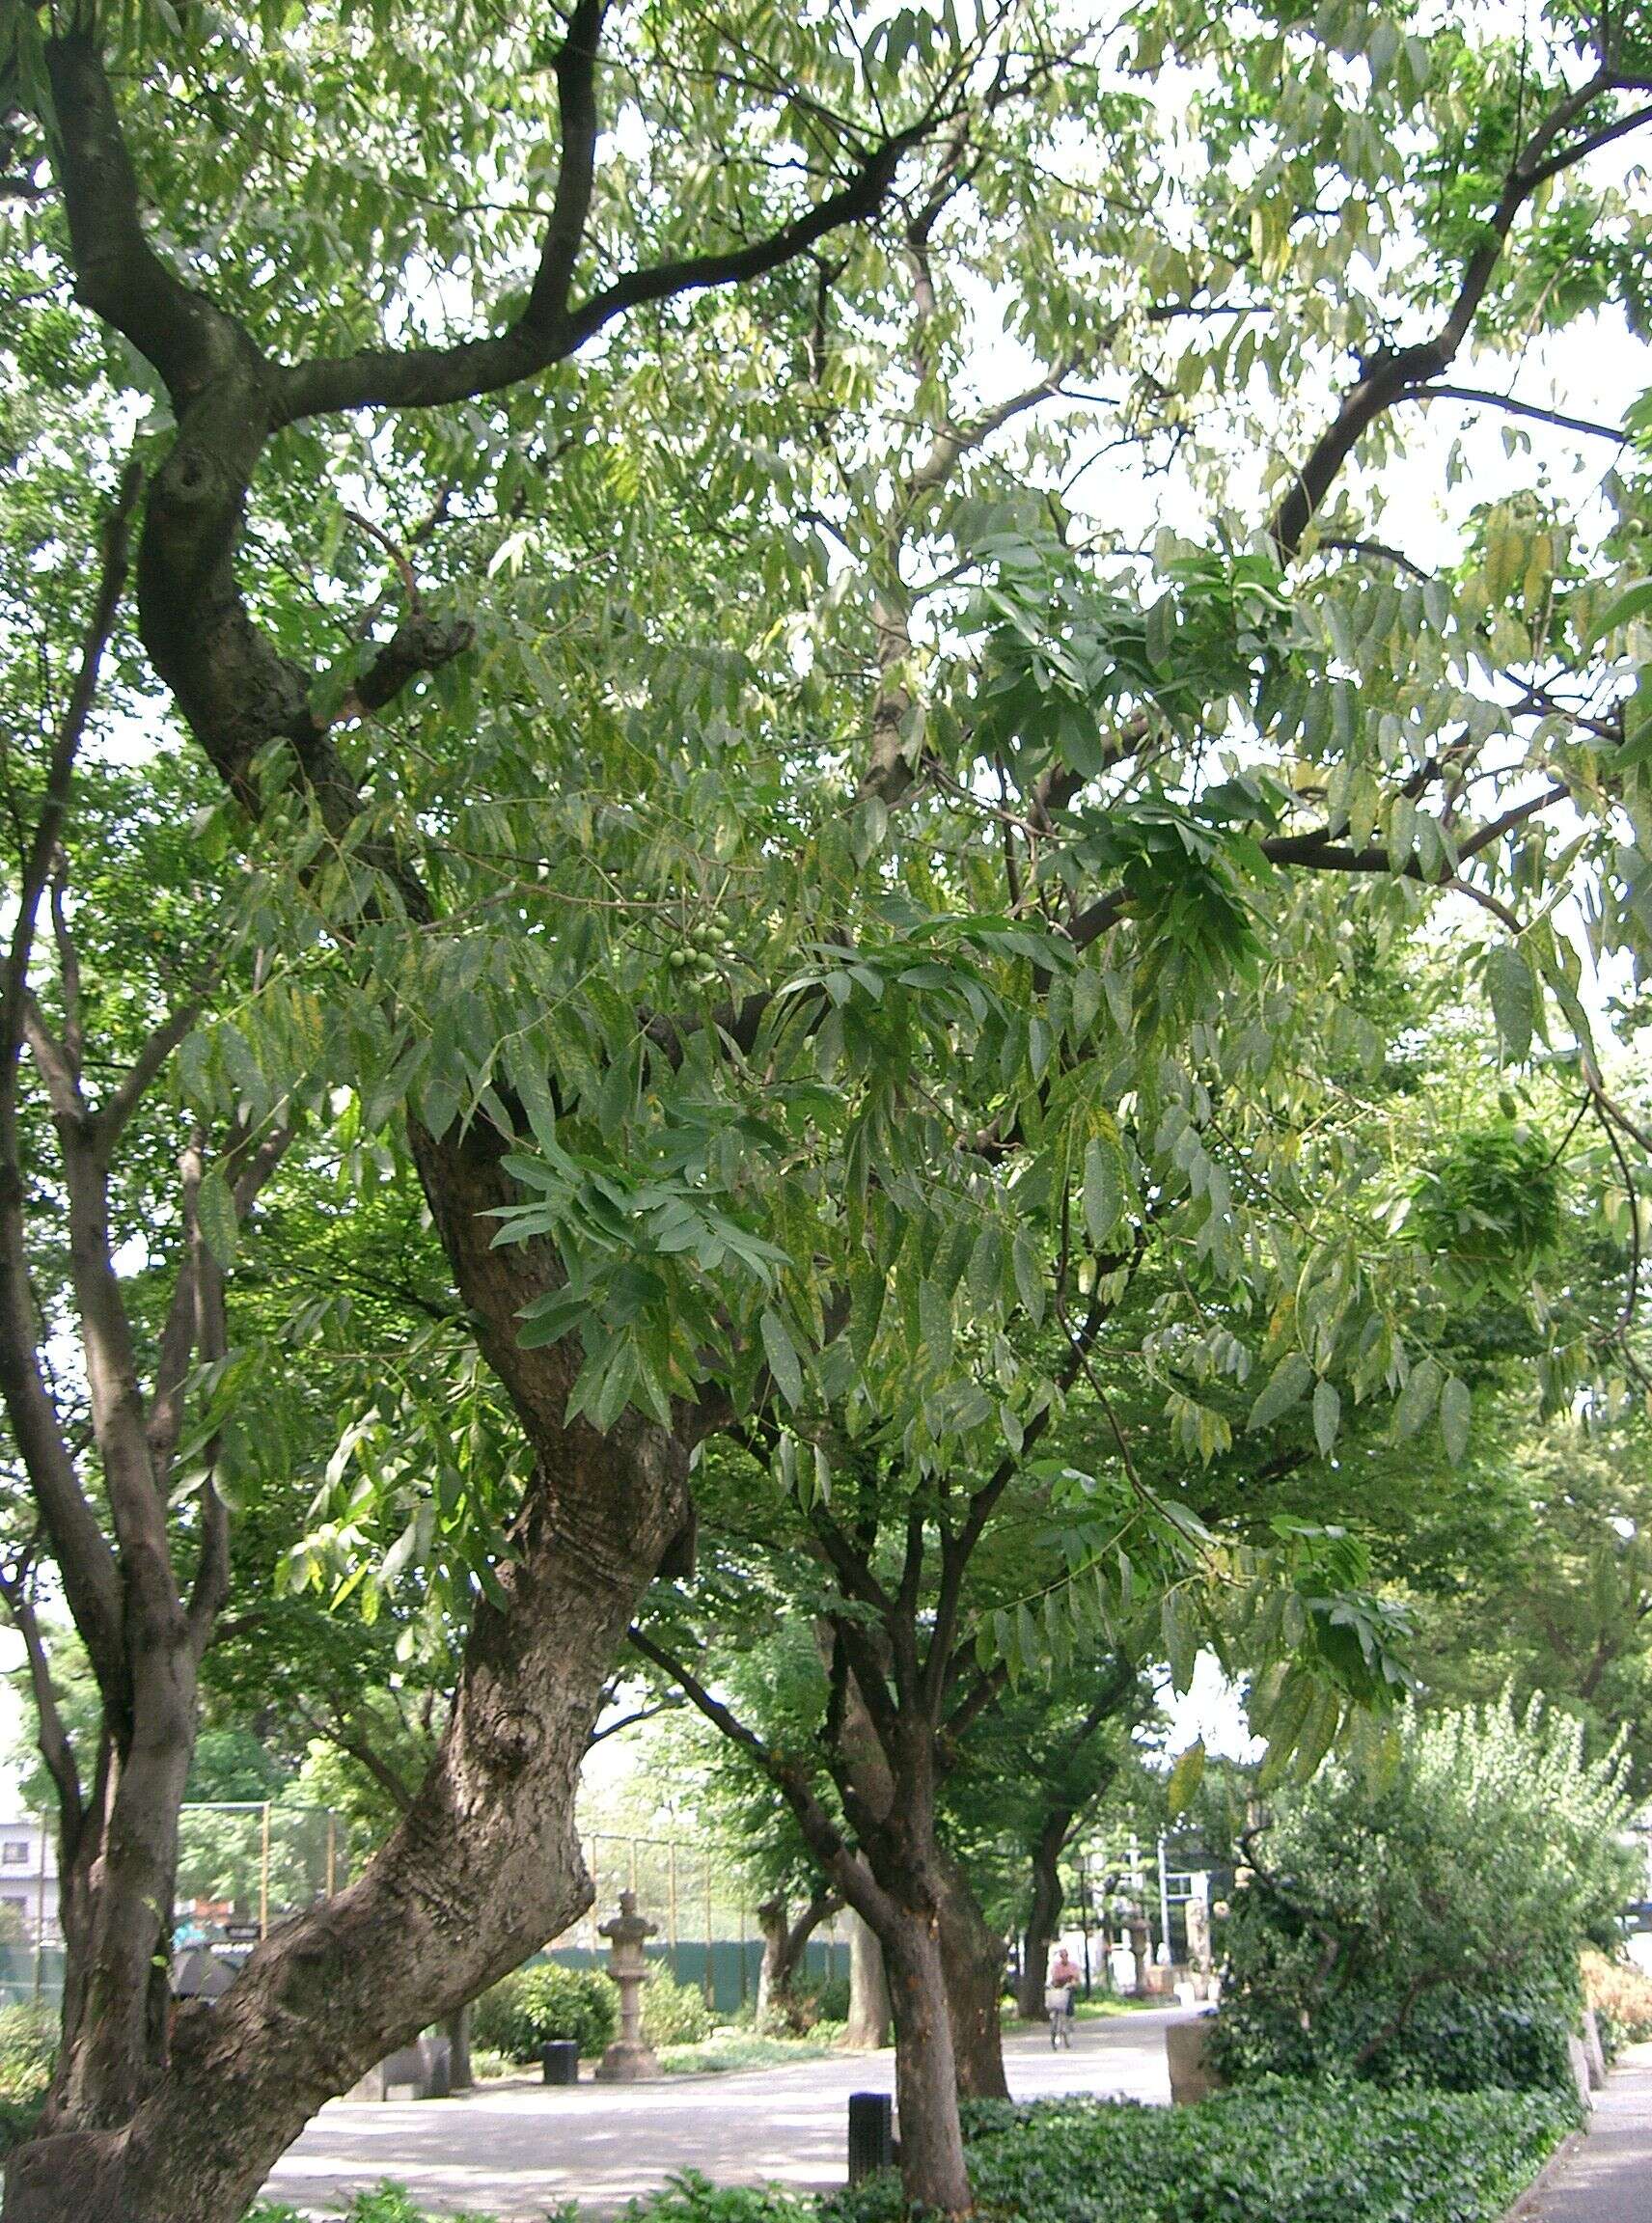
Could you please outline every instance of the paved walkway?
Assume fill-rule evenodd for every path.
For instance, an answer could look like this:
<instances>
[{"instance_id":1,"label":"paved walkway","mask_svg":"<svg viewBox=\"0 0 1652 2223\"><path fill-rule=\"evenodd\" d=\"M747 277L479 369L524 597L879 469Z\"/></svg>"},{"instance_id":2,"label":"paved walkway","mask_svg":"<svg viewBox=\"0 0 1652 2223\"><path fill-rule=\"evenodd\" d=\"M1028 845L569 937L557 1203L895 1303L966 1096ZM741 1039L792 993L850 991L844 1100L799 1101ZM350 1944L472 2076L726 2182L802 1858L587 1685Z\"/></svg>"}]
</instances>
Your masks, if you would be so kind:
<instances>
[{"instance_id":1,"label":"paved walkway","mask_svg":"<svg viewBox=\"0 0 1652 2223\"><path fill-rule=\"evenodd\" d=\"M324 2108L284 2158L264 2189L313 2214L335 2214L359 2190L392 2177L434 2212L475 2209L509 2223L537 2223L549 2207L571 2196L607 2213L680 2170L697 2169L718 2182L741 2184L772 2180L817 2189L842 2183L850 2091L893 2090L894 2055L887 2051L708 2077L671 2077L643 2086L581 2085L576 2091L518 2080L446 2101L365 2104L335 2101ZM1006 2071L1013 2094L1022 2100L1072 2089L1168 2103L1164 2028L1181 2010L1149 2010L1078 2026L1072 2050L1053 2053L1045 2037L1015 2035L1005 2041Z\"/></svg>"},{"instance_id":2,"label":"paved walkway","mask_svg":"<svg viewBox=\"0 0 1652 2223\"><path fill-rule=\"evenodd\" d=\"M1652 2223L1652 2044L1627 2048L1599 2096L1584 2141L1543 2188L1526 2213L1537 2223Z\"/></svg>"}]
</instances>

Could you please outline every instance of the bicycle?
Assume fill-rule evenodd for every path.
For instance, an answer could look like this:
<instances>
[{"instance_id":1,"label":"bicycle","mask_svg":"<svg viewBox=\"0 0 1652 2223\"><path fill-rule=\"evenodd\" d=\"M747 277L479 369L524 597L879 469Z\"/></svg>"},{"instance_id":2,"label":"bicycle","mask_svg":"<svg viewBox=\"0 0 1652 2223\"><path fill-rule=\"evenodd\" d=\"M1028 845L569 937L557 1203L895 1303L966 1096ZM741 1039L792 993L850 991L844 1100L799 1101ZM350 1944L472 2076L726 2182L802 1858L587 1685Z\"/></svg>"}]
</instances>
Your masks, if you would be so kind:
<instances>
[{"instance_id":1,"label":"bicycle","mask_svg":"<svg viewBox=\"0 0 1652 2223\"><path fill-rule=\"evenodd\" d=\"M1045 1995L1045 2008L1048 2016L1052 2049L1071 2046L1074 2018L1074 1992L1070 1987L1047 1989Z\"/></svg>"}]
</instances>

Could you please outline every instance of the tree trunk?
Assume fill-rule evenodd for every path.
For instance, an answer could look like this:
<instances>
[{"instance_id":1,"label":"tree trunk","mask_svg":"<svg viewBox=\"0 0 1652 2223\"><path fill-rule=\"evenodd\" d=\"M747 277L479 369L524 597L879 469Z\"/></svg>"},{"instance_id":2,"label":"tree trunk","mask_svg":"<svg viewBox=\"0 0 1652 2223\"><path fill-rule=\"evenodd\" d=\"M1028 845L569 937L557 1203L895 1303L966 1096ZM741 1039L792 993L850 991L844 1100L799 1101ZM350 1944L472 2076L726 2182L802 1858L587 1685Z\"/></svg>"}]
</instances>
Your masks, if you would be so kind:
<instances>
[{"instance_id":1,"label":"tree trunk","mask_svg":"<svg viewBox=\"0 0 1652 2223\"><path fill-rule=\"evenodd\" d=\"M888 1971L896 2040L895 2076L902 2188L908 2207L946 2214L965 2214L972 2205L958 2113L957 2080L938 1925L922 1908L903 1906L881 1938Z\"/></svg>"},{"instance_id":2,"label":"tree trunk","mask_svg":"<svg viewBox=\"0 0 1652 2223\"><path fill-rule=\"evenodd\" d=\"M832 1891L816 1890L794 1924L790 1923L785 1895L777 1894L759 1905L757 1912L765 1948L757 1986L757 2019L759 2024L772 2013L786 2014L791 2009L793 1989L808 1944L815 1930L842 1907L840 1899Z\"/></svg>"},{"instance_id":3,"label":"tree trunk","mask_svg":"<svg viewBox=\"0 0 1652 2223\"><path fill-rule=\"evenodd\" d=\"M974 2099L1009 2097L1004 2065L1000 2002L1004 1990L1005 1956L1003 1942L985 1921L962 1869L950 1856L941 1852L936 1862L940 1880L939 1933L959 2096Z\"/></svg>"},{"instance_id":4,"label":"tree trunk","mask_svg":"<svg viewBox=\"0 0 1652 2223\"><path fill-rule=\"evenodd\" d=\"M850 2007L843 2042L846 2048L872 2050L881 2048L889 2044L892 2009L882 1949L874 1933L852 1907L847 1914L850 1964Z\"/></svg>"},{"instance_id":5,"label":"tree trunk","mask_svg":"<svg viewBox=\"0 0 1652 2223\"><path fill-rule=\"evenodd\" d=\"M783 1896L776 1895L758 1905L757 1917L764 1949L758 1977L755 2019L759 2026L765 2024L778 1993L784 1995L785 1988L784 1972L788 1925L786 1902Z\"/></svg>"},{"instance_id":6,"label":"tree trunk","mask_svg":"<svg viewBox=\"0 0 1652 2223\"><path fill-rule=\"evenodd\" d=\"M468 2003L447 2017L445 2028L450 2044L450 2088L453 2092L469 2091L475 2087L471 2059L471 2007Z\"/></svg>"},{"instance_id":7,"label":"tree trunk","mask_svg":"<svg viewBox=\"0 0 1652 2223\"><path fill-rule=\"evenodd\" d=\"M15 2151L7 2164L6 2223L235 2223L278 2157L319 2106L428 2023L453 2013L579 1914L591 1900L573 1824L573 1789L610 1669L646 1583L683 1518L682 1459L663 1433L624 1420L608 1441L581 1428L562 1438L560 1463L541 1465L499 1572L505 1602L480 1604L443 1747L408 1813L358 1882L259 1946L234 1987L216 2004L179 2007L170 2060L121 2123L60 2108L56 2131Z\"/></svg>"},{"instance_id":8,"label":"tree trunk","mask_svg":"<svg viewBox=\"0 0 1652 2223\"><path fill-rule=\"evenodd\" d=\"M1071 1824L1071 1813L1064 1809L1050 1813L1038 1834L1032 1853L1031 1898L1023 1940L1023 1962L1018 1996L1019 2011L1023 2019L1040 2023L1044 2018L1044 1997L1050 1956L1060 1926L1063 1898L1060 1875L1060 1859Z\"/></svg>"}]
</instances>

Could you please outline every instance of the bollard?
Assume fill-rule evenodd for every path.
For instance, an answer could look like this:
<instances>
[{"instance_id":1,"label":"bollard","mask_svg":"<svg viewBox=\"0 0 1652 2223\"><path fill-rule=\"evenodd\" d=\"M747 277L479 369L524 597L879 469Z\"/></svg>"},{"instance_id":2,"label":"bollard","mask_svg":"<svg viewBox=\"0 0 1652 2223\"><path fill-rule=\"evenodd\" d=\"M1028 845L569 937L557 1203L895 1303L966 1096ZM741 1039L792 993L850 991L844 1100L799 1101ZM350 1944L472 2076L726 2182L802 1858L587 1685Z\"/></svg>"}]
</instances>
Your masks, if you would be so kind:
<instances>
[{"instance_id":1,"label":"bollard","mask_svg":"<svg viewBox=\"0 0 1652 2223\"><path fill-rule=\"evenodd\" d=\"M543 2081L546 2085L571 2086L578 2083L579 2048L576 2041L548 2041L541 2047Z\"/></svg>"},{"instance_id":2,"label":"bollard","mask_svg":"<svg viewBox=\"0 0 1652 2223\"><path fill-rule=\"evenodd\" d=\"M848 2101L848 2184L852 2187L873 2174L894 2168L893 2099L885 2093L851 2093Z\"/></svg>"}]
</instances>

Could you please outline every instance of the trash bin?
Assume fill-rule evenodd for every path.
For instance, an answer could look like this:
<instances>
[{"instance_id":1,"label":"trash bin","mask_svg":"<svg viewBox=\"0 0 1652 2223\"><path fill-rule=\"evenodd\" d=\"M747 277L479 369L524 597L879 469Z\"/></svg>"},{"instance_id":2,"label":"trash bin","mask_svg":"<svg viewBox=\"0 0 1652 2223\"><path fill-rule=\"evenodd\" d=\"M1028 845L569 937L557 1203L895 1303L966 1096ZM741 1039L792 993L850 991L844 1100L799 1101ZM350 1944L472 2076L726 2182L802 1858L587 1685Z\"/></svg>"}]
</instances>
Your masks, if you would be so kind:
<instances>
[{"instance_id":1,"label":"trash bin","mask_svg":"<svg viewBox=\"0 0 1652 2223\"><path fill-rule=\"evenodd\" d=\"M542 2045L541 2052L543 2082L547 2085L572 2086L578 2083L579 2048L575 2041L549 2041Z\"/></svg>"},{"instance_id":2,"label":"trash bin","mask_svg":"<svg viewBox=\"0 0 1652 2223\"><path fill-rule=\"evenodd\" d=\"M848 2101L848 2182L852 2187L870 2176L894 2167L893 2104L890 2095L878 2093L851 2093Z\"/></svg>"}]
</instances>

